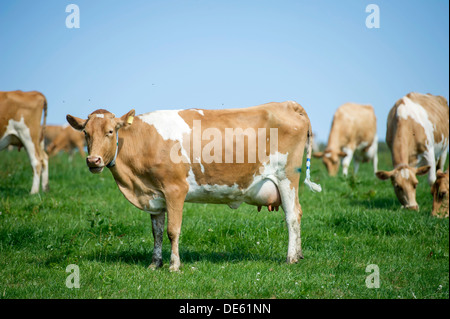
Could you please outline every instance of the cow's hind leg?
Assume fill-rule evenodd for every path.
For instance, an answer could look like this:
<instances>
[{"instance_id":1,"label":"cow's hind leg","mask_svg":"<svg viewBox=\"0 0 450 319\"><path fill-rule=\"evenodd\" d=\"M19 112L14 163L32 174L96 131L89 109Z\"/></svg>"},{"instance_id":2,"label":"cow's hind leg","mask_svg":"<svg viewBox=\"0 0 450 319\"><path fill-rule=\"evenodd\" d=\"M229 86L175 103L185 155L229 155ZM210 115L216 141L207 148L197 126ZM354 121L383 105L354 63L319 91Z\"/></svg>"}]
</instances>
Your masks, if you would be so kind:
<instances>
[{"instance_id":1,"label":"cow's hind leg","mask_svg":"<svg viewBox=\"0 0 450 319\"><path fill-rule=\"evenodd\" d=\"M299 204L297 187L291 187L291 181L286 178L279 183L279 189L282 203L282 207L284 211L288 230L289 238L287 258L287 262L289 264L298 262L299 259L303 259L301 244L301 232L300 227L302 212L300 204ZM298 185L298 180L296 184L293 185Z\"/></svg>"},{"instance_id":2,"label":"cow's hind leg","mask_svg":"<svg viewBox=\"0 0 450 319\"><path fill-rule=\"evenodd\" d=\"M40 150L40 144L37 139L33 140L30 134L30 130L25 126L18 129L18 137L23 145L28 155L33 171L33 178L32 187L30 193L34 194L39 192L40 181L42 165L42 158Z\"/></svg>"},{"instance_id":3,"label":"cow's hind leg","mask_svg":"<svg viewBox=\"0 0 450 319\"><path fill-rule=\"evenodd\" d=\"M154 269L161 267L163 265L162 254L162 248L163 236L165 221L165 212L153 213L151 214L152 226L152 230L154 241L154 247L152 259L152 262L149 268Z\"/></svg>"}]
</instances>

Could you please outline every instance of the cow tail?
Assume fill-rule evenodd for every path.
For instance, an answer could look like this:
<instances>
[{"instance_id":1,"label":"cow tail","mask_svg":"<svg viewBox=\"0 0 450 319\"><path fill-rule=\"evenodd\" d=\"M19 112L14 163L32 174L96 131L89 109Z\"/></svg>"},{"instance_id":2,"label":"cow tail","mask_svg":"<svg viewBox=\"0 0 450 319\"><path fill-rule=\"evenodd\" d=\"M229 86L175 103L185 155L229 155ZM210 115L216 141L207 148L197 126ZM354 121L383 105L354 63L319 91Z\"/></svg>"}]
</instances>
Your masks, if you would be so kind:
<instances>
[{"instance_id":1,"label":"cow tail","mask_svg":"<svg viewBox=\"0 0 450 319\"><path fill-rule=\"evenodd\" d=\"M43 115L43 122L41 132L40 142L41 142L43 146L46 126L47 110L47 100L44 95L44 101L43 110L44 114Z\"/></svg>"},{"instance_id":2,"label":"cow tail","mask_svg":"<svg viewBox=\"0 0 450 319\"><path fill-rule=\"evenodd\" d=\"M316 192L321 192L322 190L321 186L311 181L310 176L310 167L312 151L313 141L313 136L311 124L309 122L309 126L307 134L307 150L306 171L306 177L304 183L308 186L311 191Z\"/></svg>"}]
</instances>

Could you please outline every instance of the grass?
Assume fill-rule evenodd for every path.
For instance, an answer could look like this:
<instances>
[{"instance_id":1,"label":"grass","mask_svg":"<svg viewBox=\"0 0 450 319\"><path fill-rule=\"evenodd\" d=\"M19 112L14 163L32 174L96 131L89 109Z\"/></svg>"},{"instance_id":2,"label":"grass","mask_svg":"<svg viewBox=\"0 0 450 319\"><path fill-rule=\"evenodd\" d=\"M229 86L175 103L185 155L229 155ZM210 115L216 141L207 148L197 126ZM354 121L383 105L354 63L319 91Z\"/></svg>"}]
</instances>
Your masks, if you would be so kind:
<instances>
[{"instance_id":1,"label":"grass","mask_svg":"<svg viewBox=\"0 0 450 319\"><path fill-rule=\"evenodd\" d=\"M71 164L64 154L50 159L50 192L29 196L32 175L26 153L3 151L0 156L0 298L287 298L420 298L449 298L449 220L430 217L432 199L425 177L420 177L417 198L421 212L401 210L390 183L375 179L370 165L363 163L357 176L329 178L319 160L312 159L312 179L322 185L323 193L312 193L300 185L300 202L303 209L302 230L303 260L293 265L285 264L288 234L283 212L269 212L264 208L259 214L255 206L242 205L237 211L221 205L185 204L180 244L181 272L169 273L170 243L165 234L163 246L164 267L155 271L149 270L153 246L150 216L134 207L122 196L109 172L96 175L89 173L82 158L77 156ZM377 264L380 270L380 289L368 289L365 284L368 264ZM66 288L66 266L77 264L80 270L80 289ZM380 169L391 169L390 156L384 151L380 156Z\"/></svg>"}]
</instances>

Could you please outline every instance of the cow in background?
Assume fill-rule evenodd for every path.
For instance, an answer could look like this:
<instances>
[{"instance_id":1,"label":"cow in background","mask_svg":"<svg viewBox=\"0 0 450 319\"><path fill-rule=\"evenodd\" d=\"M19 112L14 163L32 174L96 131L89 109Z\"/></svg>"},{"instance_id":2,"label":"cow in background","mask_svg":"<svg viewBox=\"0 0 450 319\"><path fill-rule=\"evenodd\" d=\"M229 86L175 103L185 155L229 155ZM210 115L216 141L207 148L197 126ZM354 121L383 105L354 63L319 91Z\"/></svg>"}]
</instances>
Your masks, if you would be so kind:
<instances>
[{"instance_id":1,"label":"cow in background","mask_svg":"<svg viewBox=\"0 0 450 319\"><path fill-rule=\"evenodd\" d=\"M359 168L361 162L373 161L374 174L377 170L378 160L378 143L376 117L372 106L352 103L346 103L339 107L334 115L327 146L323 152L317 152L313 154L314 157L321 158L327 169L330 176L335 176L338 172L341 159L342 159L343 172L344 176L347 176L350 163L354 158L354 173L356 174Z\"/></svg>"},{"instance_id":2,"label":"cow in background","mask_svg":"<svg viewBox=\"0 0 450 319\"><path fill-rule=\"evenodd\" d=\"M436 173L437 169L443 170L447 155L449 142L449 109L447 101L444 97L412 92L397 101L388 114L387 124L386 141L391 151L394 170L388 171L380 171L376 173L378 178L384 180L390 179L397 197L404 208L419 210L419 206L416 201L417 175L424 175L428 173L428 182L431 187L436 180Z\"/></svg>"},{"instance_id":3,"label":"cow in background","mask_svg":"<svg viewBox=\"0 0 450 319\"><path fill-rule=\"evenodd\" d=\"M72 161L74 151L76 148L84 159L85 155L84 149L85 143L85 139L84 134L78 131L74 130L71 126L67 125L67 126L61 128L60 132L47 147L47 149L49 156L53 156L62 151L69 153L69 160Z\"/></svg>"},{"instance_id":4,"label":"cow in background","mask_svg":"<svg viewBox=\"0 0 450 319\"><path fill-rule=\"evenodd\" d=\"M24 147L27 152L33 171L33 178L31 194L38 193L41 181L43 191L48 190L48 157L44 149L44 132L46 123L47 111L47 102L45 97L42 93L35 91L27 92L19 91L0 92L0 150L12 145L19 148ZM41 125L42 113L43 115L43 124Z\"/></svg>"},{"instance_id":5,"label":"cow in background","mask_svg":"<svg viewBox=\"0 0 450 319\"><path fill-rule=\"evenodd\" d=\"M437 176L436 180L431 189L431 192L433 196L433 200L432 213L433 216L442 217L449 217L449 169L445 173L440 170L437 171Z\"/></svg>"}]
</instances>

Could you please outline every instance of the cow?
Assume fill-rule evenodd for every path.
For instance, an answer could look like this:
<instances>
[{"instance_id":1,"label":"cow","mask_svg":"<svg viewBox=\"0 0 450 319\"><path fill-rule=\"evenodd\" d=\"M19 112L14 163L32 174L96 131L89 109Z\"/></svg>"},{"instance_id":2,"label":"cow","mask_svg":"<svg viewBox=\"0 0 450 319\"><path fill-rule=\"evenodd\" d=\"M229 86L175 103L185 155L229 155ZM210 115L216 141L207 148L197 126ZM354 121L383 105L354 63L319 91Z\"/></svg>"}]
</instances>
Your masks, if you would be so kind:
<instances>
[{"instance_id":1,"label":"cow","mask_svg":"<svg viewBox=\"0 0 450 319\"><path fill-rule=\"evenodd\" d=\"M449 107L446 99L441 96L412 92L397 101L388 114L387 124L386 141L391 152L394 169L390 171L380 171L375 174L381 180L390 179L397 197L404 209L419 210L419 206L416 201L416 188L418 184L417 176L429 173L428 182L431 187L436 179L436 169L443 170L447 155L449 142Z\"/></svg>"},{"instance_id":2,"label":"cow","mask_svg":"<svg viewBox=\"0 0 450 319\"><path fill-rule=\"evenodd\" d=\"M44 143L46 152L48 153L48 147L58 136L63 131L64 127L61 125L46 125L44 133Z\"/></svg>"},{"instance_id":3,"label":"cow","mask_svg":"<svg viewBox=\"0 0 450 319\"><path fill-rule=\"evenodd\" d=\"M71 126L67 125L66 127L62 127L60 132L47 147L48 155L51 156L57 155L56 154L61 151L66 151L69 155L69 160L72 161L73 153L74 149L78 149L79 152L82 157L85 157L84 147L85 145L85 141L84 134L78 131L73 129Z\"/></svg>"},{"instance_id":4,"label":"cow","mask_svg":"<svg viewBox=\"0 0 450 319\"><path fill-rule=\"evenodd\" d=\"M303 258L300 233L302 211L298 197L299 182L304 150L307 142L307 159L305 183L314 191L321 191L321 186L310 181L310 161L312 142L312 129L307 113L298 103L289 101L280 103L274 102L248 108L217 110L205 110L199 109L155 111L136 116L134 109L117 119L113 113L103 109L96 110L84 120L67 114L67 120L72 127L85 133L88 148L87 165L91 173L101 173L106 166L110 170L121 192L129 202L138 208L151 214L154 243L154 250L150 267L154 269L162 266L162 243L166 211L167 215L167 233L171 243L170 271L178 271L180 267L178 244L180 234L184 202L226 204L235 210L244 202L257 207L266 206L271 210L283 207L289 234L287 263L295 263Z\"/></svg>"},{"instance_id":5,"label":"cow","mask_svg":"<svg viewBox=\"0 0 450 319\"><path fill-rule=\"evenodd\" d=\"M345 103L338 108L334 115L326 149L322 152L317 152L313 154L314 157L321 158L330 176L336 176L339 170L340 161L342 158L343 173L344 177L348 175L348 167L354 157L354 173L356 174L359 168L361 162L373 161L374 175L377 170L378 162L378 142L376 117L372 106L353 103Z\"/></svg>"},{"instance_id":6,"label":"cow","mask_svg":"<svg viewBox=\"0 0 450 319\"><path fill-rule=\"evenodd\" d=\"M33 171L33 180L30 194L34 194L39 192L39 185L41 181L43 191L48 191L48 156L44 150L43 133L45 129L47 112L47 102L45 97L42 93L35 91L25 92L19 90L15 91L0 92L0 150L6 148L10 145L16 146L20 149L22 146L26 149ZM43 123L41 126L41 119L43 113Z\"/></svg>"},{"instance_id":7,"label":"cow","mask_svg":"<svg viewBox=\"0 0 450 319\"><path fill-rule=\"evenodd\" d=\"M443 217L449 217L449 171L447 168L447 172L443 172L440 170L437 171L437 176L436 180L431 189L431 192L433 196L432 216Z\"/></svg>"}]
</instances>

